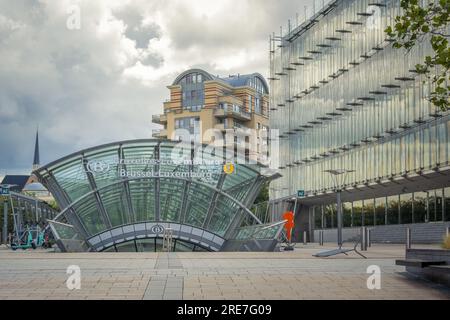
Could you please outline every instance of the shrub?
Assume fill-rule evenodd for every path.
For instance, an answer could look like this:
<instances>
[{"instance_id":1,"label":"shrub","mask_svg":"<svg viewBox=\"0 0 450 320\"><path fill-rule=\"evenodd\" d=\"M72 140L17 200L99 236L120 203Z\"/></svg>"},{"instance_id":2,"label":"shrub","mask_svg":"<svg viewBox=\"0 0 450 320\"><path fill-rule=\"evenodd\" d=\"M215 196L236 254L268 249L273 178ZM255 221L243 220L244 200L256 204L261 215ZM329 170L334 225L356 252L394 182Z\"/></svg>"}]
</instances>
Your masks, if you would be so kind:
<instances>
[{"instance_id":1,"label":"shrub","mask_svg":"<svg viewBox=\"0 0 450 320\"><path fill-rule=\"evenodd\" d=\"M443 244L442 242L442 247L445 249L450 249L450 234L449 236L445 236L444 239Z\"/></svg>"}]
</instances>

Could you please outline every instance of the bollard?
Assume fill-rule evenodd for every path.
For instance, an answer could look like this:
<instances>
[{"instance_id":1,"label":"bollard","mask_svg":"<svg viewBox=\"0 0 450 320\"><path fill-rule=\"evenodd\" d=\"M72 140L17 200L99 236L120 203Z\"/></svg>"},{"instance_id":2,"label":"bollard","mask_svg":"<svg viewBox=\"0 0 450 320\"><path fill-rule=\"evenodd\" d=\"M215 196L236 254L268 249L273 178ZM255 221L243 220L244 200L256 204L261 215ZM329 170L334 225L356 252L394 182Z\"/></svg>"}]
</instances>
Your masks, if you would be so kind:
<instances>
[{"instance_id":1,"label":"bollard","mask_svg":"<svg viewBox=\"0 0 450 320\"><path fill-rule=\"evenodd\" d=\"M306 245L307 245L307 233L308 232L304 231L303 236L303 244Z\"/></svg>"},{"instance_id":2,"label":"bollard","mask_svg":"<svg viewBox=\"0 0 450 320\"><path fill-rule=\"evenodd\" d=\"M361 242L361 251L367 251L367 228L365 227L361 227L361 232L360 236Z\"/></svg>"},{"instance_id":3,"label":"bollard","mask_svg":"<svg viewBox=\"0 0 450 320\"><path fill-rule=\"evenodd\" d=\"M322 230L320 231L319 232L319 245L322 246L323 246L324 242L324 231Z\"/></svg>"},{"instance_id":4,"label":"bollard","mask_svg":"<svg viewBox=\"0 0 450 320\"><path fill-rule=\"evenodd\" d=\"M368 229L367 232L367 247L370 248L371 246L371 229Z\"/></svg>"},{"instance_id":5,"label":"bollard","mask_svg":"<svg viewBox=\"0 0 450 320\"><path fill-rule=\"evenodd\" d=\"M408 228L406 228L406 249L411 249L411 230L408 226Z\"/></svg>"}]
</instances>

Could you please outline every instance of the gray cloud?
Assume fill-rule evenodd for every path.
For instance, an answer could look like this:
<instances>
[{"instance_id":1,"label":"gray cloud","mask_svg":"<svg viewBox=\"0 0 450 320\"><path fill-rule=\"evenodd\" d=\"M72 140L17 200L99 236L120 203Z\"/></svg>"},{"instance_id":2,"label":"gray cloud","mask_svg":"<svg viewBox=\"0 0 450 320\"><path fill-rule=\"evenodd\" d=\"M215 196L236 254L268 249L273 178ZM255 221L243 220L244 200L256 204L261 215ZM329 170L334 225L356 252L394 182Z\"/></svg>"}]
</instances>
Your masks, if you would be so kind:
<instances>
[{"instance_id":1,"label":"gray cloud","mask_svg":"<svg viewBox=\"0 0 450 320\"><path fill-rule=\"evenodd\" d=\"M162 103L168 96L166 85L170 84L178 73L187 68L201 66L213 74L229 75L233 73L258 72L265 74L268 69L267 52L268 35L285 23L295 9L303 10L303 3L293 0L272 1L266 0L237 0L217 1L217 11L212 6L211 1L184 2L179 0L165 1L134 0L129 2L105 0L92 1L48 0L0 0L0 174L30 171L35 131L39 124L41 143L41 160L43 164L80 149L111 141L151 137L151 129L158 127L151 124L151 115L162 112ZM80 3L82 30L67 30L66 25L68 5Z\"/></svg>"},{"instance_id":2,"label":"gray cloud","mask_svg":"<svg viewBox=\"0 0 450 320\"><path fill-rule=\"evenodd\" d=\"M126 27L125 35L130 39L136 41L136 47L142 49L147 48L149 41L154 38L159 38L161 35L161 31L159 26L155 23L145 24L144 17L141 10L137 7L131 6L127 6L120 9L120 10L113 12L114 16L121 20L125 23Z\"/></svg>"}]
</instances>

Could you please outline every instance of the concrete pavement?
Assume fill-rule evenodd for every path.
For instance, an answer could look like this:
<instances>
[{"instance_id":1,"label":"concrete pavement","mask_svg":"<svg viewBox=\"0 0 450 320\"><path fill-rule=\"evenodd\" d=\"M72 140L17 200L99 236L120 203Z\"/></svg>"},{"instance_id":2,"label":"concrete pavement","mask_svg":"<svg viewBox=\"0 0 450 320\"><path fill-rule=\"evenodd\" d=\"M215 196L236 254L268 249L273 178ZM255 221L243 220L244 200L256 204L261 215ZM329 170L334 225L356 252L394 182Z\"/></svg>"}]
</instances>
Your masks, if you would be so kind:
<instances>
[{"instance_id":1,"label":"concrete pavement","mask_svg":"<svg viewBox=\"0 0 450 320\"><path fill-rule=\"evenodd\" d=\"M366 253L369 259L363 259L353 253L327 258L313 258L312 253L328 248L311 245L304 246L300 245L293 252L253 253L203 253L199 252L177 253L57 253L40 250L32 251L20 251L0 250L0 299L131 299L135 300L146 299L154 300L167 299L175 300L186 299L253 299L258 300L273 299L450 299L450 289L407 275L403 267L395 266L395 259L404 258L404 247L392 245L373 246ZM66 272L67 267L73 265L79 266L81 271L81 290L68 290L66 283L69 276ZM381 290L371 290L367 289L367 267L375 265L381 269Z\"/></svg>"}]
</instances>

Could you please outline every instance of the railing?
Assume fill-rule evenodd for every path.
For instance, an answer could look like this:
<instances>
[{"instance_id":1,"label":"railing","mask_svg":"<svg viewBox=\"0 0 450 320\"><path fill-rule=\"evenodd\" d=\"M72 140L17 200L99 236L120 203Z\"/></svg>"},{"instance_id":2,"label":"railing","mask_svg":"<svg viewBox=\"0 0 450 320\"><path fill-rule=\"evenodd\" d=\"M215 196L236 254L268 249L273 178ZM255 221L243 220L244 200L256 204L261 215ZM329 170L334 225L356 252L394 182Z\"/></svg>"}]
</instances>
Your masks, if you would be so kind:
<instances>
[{"instance_id":1,"label":"railing","mask_svg":"<svg viewBox=\"0 0 450 320\"><path fill-rule=\"evenodd\" d=\"M227 103L223 104L220 104L219 107L220 110L224 110L225 113L232 113L237 114L244 118L251 119L251 113L244 111L240 106L236 105L226 104Z\"/></svg>"},{"instance_id":2,"label":"railing","mask_svg":"<svg viewBox=\"0 0 450 320\"><path fill-rule=\"evenodd\" d=\"M165 129L157 129L155 130L156 129L152 130L152 136L155 137L163 137L167 135L167 130Z\"/></svg>"},{"instance_id":3,"label":"railing","mask_svg":"<svg viewBox=\"0 0 450 320\"><path fill-rule=\"evenodd\" d=\"M156 115L152 115L152 122L157 123L165 122L167 121L167 117L164 113L163 115L158 114Z\"/></svg>"}]
</instances>

